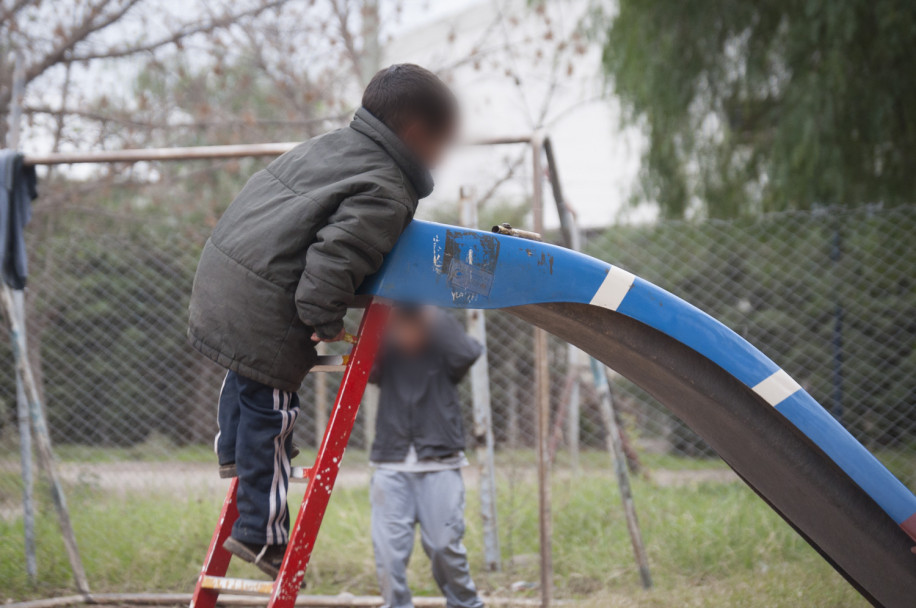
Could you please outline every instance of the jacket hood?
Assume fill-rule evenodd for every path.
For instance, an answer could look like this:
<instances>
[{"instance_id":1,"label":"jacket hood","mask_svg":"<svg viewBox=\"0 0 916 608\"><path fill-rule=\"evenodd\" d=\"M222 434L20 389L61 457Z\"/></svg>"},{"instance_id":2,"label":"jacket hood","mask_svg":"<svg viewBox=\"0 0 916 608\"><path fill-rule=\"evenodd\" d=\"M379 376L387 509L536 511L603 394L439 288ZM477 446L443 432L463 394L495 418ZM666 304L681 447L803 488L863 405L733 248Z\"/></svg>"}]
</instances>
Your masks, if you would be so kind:
<instances>
[{"instance_id":1,"label":"jacket hood","mask_svg":"<svg viewBox=\"0 0 916 608\"><path fill-rule=\"evenodd\" d=\"M399 167L406 175L420 199L424 198L432 192L434 187L434 182L429 170L425 168L397 135L390 130L386 125L367 110L361 106L356 112L350 127L370 138L383 148L394 160Z\"/></svg>"}]
</instances>

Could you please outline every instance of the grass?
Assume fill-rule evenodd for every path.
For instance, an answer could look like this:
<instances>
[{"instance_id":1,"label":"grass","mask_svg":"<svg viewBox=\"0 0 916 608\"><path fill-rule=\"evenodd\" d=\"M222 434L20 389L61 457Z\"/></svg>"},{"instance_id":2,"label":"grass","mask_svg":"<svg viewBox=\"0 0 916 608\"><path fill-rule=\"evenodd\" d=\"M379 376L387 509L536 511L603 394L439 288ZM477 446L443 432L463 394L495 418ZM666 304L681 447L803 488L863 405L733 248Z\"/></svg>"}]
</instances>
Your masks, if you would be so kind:
<instances>
[{"instance_id":1,"label":"grass","mask_svg":"<svg viewBox=\"0 0 916 608\"><path fill-rule=\"evenodd\" d=\"M170 442L154 438L143 443L128 447L108 447L90 446L75 444L62 444L55 447L55 454L60 462L96 463L139 462L159 462L166 460L173 462L213 462L213 447L202 445L176 446Z\"/></svg>"},{"instance_id":2,"label":"grass","mask_svg":"<svg viewBox=\"0 0 916 608\"><path fill-rule=\"evenodd\" d=\"M154 434L144 442L128 447L99 446L76 444L55 444L54 449L57 460L61 462L85 463L162 462L212 463L214 458L212 446L203 444L177 445L166 437ZM643 463L650 468L685 469L707 469L727 466L720 459L683 457L664 453L647 453L640 456ZM528 448L498 450L499 465L504 467L531 466L536 462L535 450ZM580 452L580 464L584 469L605 470L609 467L609 454L603 450L587 449ZM0 454L0 460L18 463L19 453L12 441L8 441L8 449ZM350 449L348 453L350 462L366 462L368 456L365 451ZM569 456L567 451L558 451L556 463L558 468L569 467ZM307 460L314 457L314 448L307 446L299 446L303 451L302 460ZM473 459L473 452L469 452L469 457Z\"/></svg>"},{"instance_id":3,"label":"grass","mask_svg":"<svg viewBox=\"0 0 916 608\"><path fill-rule=\"evenodd\" d=\"M585 606L807 606L854 607L866 605L857 593L748 489L739 483L694 484L681 487L659 487L641 479L635 482L634 490L656 587L649 593L640 589L618 495L611 475L596 462L583 462L583 475L556 475L553 487L554 561L556 596L583 600ZM179 491L174 496L128 494L115 497L84 485L70 488L71 509L89 578L95 591L190 591L214 525L221 498L203 490ZM487 593L509 595L513 581L538 581L538 538L536 488L526 467L502 469L499 483L500 529L505 571L487 574L482 566L482 533L476 515L477 494L469 492L467 542L477 583ZM310 593L377 594L370 539L368 493L366 488L342 488L335 491L308 574ZM21 522L0 519L0 602L72 592L66 559L50 506L43 502L38 521L40 586L30 586L24 573ZM418 595L438 595L421 550L417 550L411 566L411 585ZM235 575L258 576L249 566L238 565Z\"/></svg>"}]
</instances>

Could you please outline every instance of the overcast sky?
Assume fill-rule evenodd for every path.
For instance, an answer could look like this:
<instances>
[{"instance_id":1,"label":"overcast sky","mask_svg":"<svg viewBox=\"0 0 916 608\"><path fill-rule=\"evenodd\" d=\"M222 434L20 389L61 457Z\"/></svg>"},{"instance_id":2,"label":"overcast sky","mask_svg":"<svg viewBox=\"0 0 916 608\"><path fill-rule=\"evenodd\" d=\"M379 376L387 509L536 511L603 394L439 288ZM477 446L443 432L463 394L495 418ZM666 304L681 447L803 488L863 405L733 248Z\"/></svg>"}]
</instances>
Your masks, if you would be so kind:
<instances>
[{"instance_id":1,"label":"overcast sky","mask_svg":"<svg viewBox=\"0 0 916 608\"><path fill-rule=\"evenodd\" d=\"M579 25L588 0L555 0L547 3L554 36L551 42L543 39L543 24L525 0L403 0L400 16L383 15L386 30L385 63L411 61L436 70L466 58L472 49L481 45L495 48L493 65L485 61L479 70L469 63L451 71L466 112L465 127L471 137L530 134L542 109L546 109L545 121L555 145L560 173L566 194L584 226L606 225L620 219L636 174L644 138L633 130L621 130L618 125L619 111L613 98L607 95L600 73L599 50L592 44L583 55L557 55L564 64L563 72L551 82L550 53L557 43L570 37ZM437 174L437 190L425 208L456 199L461 188L478 197L505 174L507 164L519 156L520 148L482 149L464 150ZM103 91L110 96L128 95L138 62L103 62L73 80L87 83L92 95ZM514 177L499 189L492 200L525 201L531 190L530 160L526 160ZM165 0L163 15L185 19L201 6L182 0ZM105 35L113 41L134 34L143 21L138 13ZM56 106L59 86L53 77L28 93ZM26 134L25 151L46 151L51 143L36 133ZM551 211L546 216L548 226L556 226L556 213ZM74 167L74 175L84 175L90 167ZM568 62L573 69L571 74L564 73ZM358 103L358 91L354 91L353 106ZM642 212L635 219L652 217ZM383 9L395 4L382 2ZM547 55L537 57L540 48ZM194 52L191 44L184 52Z\"/></svg>"},{"instance_id":2,"label":"overcast sky","mask_svg":"<svg viewBox=\"0 0 916 608\"><path fill-rule=\"evenodd\" d=\"M454 2L427 3L423 0L407 0L403 20L396 28L395 38L386 48L386 63L411 61L436 69L462 59L483 35L506 41L515 51L505 59L518 81L493 68L476 71L469 65L454 71L455 85L466 111L466 129L471 136L516 135L530 133L538 110L550 95L546 122L555 145L557 161L566 196L584 226L609 225L628 210L626 200L635 179L643 139L636 131L619 129L619 109L613 97L608 96L600 72L600 51L592 44L584 55L572 55L573 73L568 76L563 69L554 89L549 92L547 58L537 59L531 49L549 47L551 43L542 41L537 19L524 0L458 0ZM460 186L479 192L504 173L505 157L517 154L511 150L479 150L464 151L437 175L437 189L430 202L454 199ZM549 3L553 26L559 36L576 30L587 3L579 1ZM529 195L531 178L526 161L517 178L502 188L499 197L515 199ZM490 28L494 21L512 16L519 18L522 24L507 28ZM556 214L551 210L546 215L548 226L556 226ZM630 212L629 219L645 219L652 214ZM450 45L443 42L454 37Z\"/></svg>"}]
</instances>

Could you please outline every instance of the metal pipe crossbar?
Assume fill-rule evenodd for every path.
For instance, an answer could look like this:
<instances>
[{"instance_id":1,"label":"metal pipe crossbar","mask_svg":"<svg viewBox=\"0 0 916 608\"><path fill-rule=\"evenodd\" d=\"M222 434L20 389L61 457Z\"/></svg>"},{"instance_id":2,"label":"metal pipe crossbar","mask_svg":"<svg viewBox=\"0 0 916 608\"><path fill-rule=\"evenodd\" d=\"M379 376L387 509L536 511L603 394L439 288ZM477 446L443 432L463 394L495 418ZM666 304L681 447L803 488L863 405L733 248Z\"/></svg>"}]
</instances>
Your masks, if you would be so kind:
<instances>
[{"instance_id":1,"label":"metal pipe crossbar","mask_svg":"<svg viewBox=\"0 0 916 608\"><path fill-rule=\"evenodd\" d=\"M50 165L73 164L154 162L189 160L206 160L251 157L264 157L279 156L293 148L301 142L276 142L272 143L158 148L66 152L26 155L24 161L25 165ZM532 136L509 136L503 137L474 139L463 143L468 146L476 146L522 144L532 143Z\"/></svg>"}]
</instances>

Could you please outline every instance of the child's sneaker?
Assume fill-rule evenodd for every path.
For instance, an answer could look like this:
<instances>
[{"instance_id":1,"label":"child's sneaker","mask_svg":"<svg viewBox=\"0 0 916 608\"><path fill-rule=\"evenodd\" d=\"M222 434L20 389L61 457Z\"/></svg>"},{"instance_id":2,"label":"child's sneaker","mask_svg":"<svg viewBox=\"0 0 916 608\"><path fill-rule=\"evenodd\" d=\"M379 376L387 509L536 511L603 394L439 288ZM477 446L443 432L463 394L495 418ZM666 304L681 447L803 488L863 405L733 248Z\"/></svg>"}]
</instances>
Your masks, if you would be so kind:
<instances>
[{"instance_id":1,"label":"child's sneaker","mask_svg":"<svg viewBox=\"0 0 916 608\"><path fill-rule=\"evenodd\" d=\"M219 467L219 477L225 479L237 477L237 470L235 462L231 463L221 464ZM300 449L295 445L293 445L290 454L290 460L295 459L300 453Z\"/></svg>"},{"instance_id":2,"label":"child's sneaker","mask_svg":"<svg viewBox=\"0 0 916 608\"><path fill-rule=\"evenodd\" d=\"M265 573L274 578L278 577L280 567L286 551L287 545L261 545L240 541L230 536L223 544L223 548L245 561L253 564Z\"/></svg>"}]
</instances>

